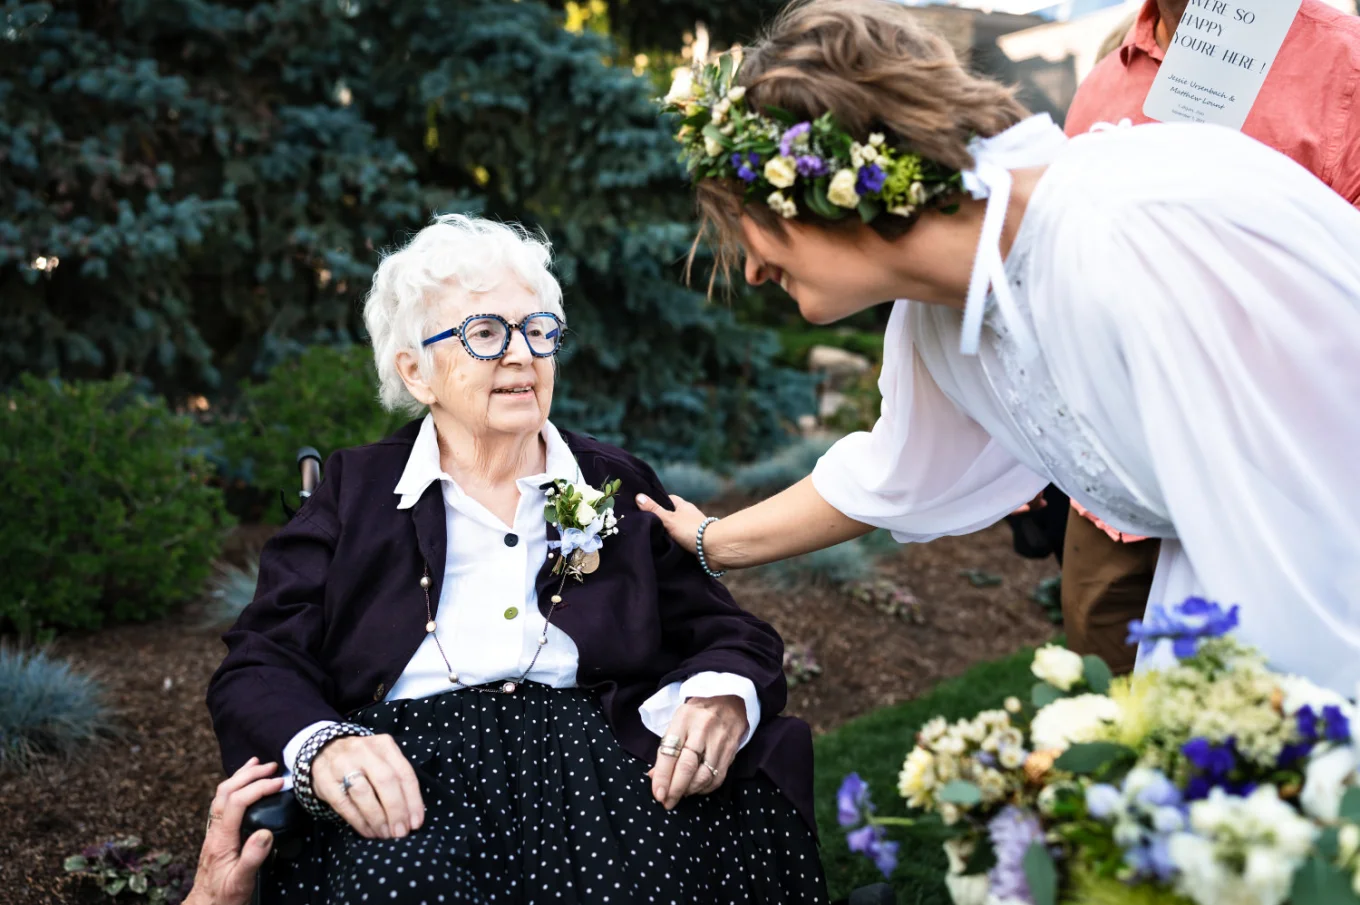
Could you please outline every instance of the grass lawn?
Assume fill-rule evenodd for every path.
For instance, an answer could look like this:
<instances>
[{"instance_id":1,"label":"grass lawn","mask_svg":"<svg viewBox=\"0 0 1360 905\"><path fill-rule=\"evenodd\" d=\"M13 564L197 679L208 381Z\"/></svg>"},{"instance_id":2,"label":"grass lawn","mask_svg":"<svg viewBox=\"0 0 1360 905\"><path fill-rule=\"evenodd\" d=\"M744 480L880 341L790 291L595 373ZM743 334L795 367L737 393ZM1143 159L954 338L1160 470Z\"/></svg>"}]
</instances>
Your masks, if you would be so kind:
<instances>
[{"instance_id":1,"label":"grass lawn","mask_svg":"<svg viewBox=\"0 0 1360 905\"><path fill-rule=\"evenodd\" d=\"M1030 672L1033 650L1024 650L1005 659L979 665L959 677L945 682L921 697L868 714L818 738L815 743L817 816L822 844L822 856L832 900L847 895L853 888L882 881L882 876L867 858L850 852L836 818L836 793L845 775L856 771L869 785L880 815L907 816L908 810L896 790L898 772L920 726L938 714L952 720L971 716L981 710L1000 706L1005 697L1012 694L1027 700L1035 679ZM889 838L900 841L899 864L890 881L896 890L898 905L948 905L951 901L942 879L945 865L941 836L927 828L889 827Z\"/></svg>"}]
</instances>

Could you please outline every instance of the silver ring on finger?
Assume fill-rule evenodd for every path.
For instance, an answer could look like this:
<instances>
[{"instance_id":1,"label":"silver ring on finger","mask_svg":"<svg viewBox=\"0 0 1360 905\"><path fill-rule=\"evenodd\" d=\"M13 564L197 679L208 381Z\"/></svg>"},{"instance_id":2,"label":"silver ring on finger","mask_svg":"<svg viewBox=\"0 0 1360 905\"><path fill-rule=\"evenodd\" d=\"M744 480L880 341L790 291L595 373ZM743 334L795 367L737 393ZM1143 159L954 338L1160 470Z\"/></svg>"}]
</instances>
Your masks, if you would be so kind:
<instances>
[{"instance_id":1,"label":"silver ring on finger","mask_svg":"<svg viewBox=\"0 0 1360 905\"><path fill-rule=\"evenodd\" d=\"M663 745L659 747L659 754L669 757L678 757L680 753L680 747Z\"/></svg>"},{"instance_id":2,"label":"silver ring on finger","mask_svg":"<svg viewBox=\"0 0 1360 905\"><path fill-rule=\"evenodd\" d=\"M683 750L688 751L696 755L701 763L704 761L704 752L689 746L683 746Z\"/></svg>"},{"instance_id":3,"label":"silver ring on finger","mask_svg":"<svg viewBox=\"0 0 1360 905\"><path fill-rule=\"evenodd\" d=\"M705 760L701 760L701 765L709 770L714 781L717 781L719 774L715 768Z\"/></svg>"},{"instance_id":4,"label":"silver ring on finger","mask_svg":"<svg viewBox=\"0 0 1360 905\"><path fill-rule=\"evenodd\" d=\"M351 789L355 784L357 779L364 778L364 774L362 770L358 770L345 774L340 782L343 792L348 795Z\"/></svg>"}]
</instances>

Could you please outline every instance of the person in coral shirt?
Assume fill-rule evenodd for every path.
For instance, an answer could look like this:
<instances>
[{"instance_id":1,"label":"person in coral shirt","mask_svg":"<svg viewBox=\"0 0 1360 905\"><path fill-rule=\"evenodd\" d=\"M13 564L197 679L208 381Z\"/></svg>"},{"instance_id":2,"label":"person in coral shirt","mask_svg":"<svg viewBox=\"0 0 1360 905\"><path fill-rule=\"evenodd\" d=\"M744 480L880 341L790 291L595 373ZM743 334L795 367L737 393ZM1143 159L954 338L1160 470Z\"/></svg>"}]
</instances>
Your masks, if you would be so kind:
<instances>
[{"instance_id":1,"label":"person in coral shirt","mask_svg":"<svg viewBox=\"0 0 1360 905\"><path fill-rule=\"evenodd\" d=\"M1243 128L1244 133L1293 158L1355 206L1360 207L1360 17L1346 15L1317 0L1304 0ZM1117 673L1133 669L1135 649L1126 643L1128 621L1142 616L1151 587L1161 542L1122 534L1076 506L1069 515L1064 546L1062 604L1069 645L1076 651L1101 655ZM1080 86L1067 115L1065 130L1070 136L1086 132L1098 123L1151 123L1142 108L1188 0L1147 0L1128 34L1116 50L1103 58Z\"/></svg>"}]
</instances>

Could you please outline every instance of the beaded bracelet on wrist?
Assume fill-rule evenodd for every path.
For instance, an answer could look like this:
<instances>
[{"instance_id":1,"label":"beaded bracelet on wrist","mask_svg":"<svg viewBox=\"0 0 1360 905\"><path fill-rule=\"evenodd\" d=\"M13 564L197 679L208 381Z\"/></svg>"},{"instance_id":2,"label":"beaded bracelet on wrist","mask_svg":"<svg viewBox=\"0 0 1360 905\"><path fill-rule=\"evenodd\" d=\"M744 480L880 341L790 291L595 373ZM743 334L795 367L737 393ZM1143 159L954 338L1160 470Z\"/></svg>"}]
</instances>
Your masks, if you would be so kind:
<instances>
[{"instance_id":1,"label":"beaded bracelet on wrist","mask_svg":"<svg viewBox=\"0 0 1360 905\"><path fill-rule=\"evenodd\" d=\"M696 554L704 572L715 580L726 574L726 570L716 572L711 569L705 556L703 542L704 533L709 525L719 520L715 517L707 517L699 526L696 539Z\"/></svg>"},{"instance_id":2,"label":"beaded bracelet on wrist","mask_svg":"<svg viewBox=\"0 0 1360 905\"><path fill-rule=\"evenodd\" d=\"M314 818L336 821L344 820L330 806L316 795L312 780L311 764L325 745L339 738L351 736L373 736L373 731L360 725L348 723L339 723L321 728L304 742L295 763L294 790L297 800L304 810Z\"/></svg>"}]
</instances>

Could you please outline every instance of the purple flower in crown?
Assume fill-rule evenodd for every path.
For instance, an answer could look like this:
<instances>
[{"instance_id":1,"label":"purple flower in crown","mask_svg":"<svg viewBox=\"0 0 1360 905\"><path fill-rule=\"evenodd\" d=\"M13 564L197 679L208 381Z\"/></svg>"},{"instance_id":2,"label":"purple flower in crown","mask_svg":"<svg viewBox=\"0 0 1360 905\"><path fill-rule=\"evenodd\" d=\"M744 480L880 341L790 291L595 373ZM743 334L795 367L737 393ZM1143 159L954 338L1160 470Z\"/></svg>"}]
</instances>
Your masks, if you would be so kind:
<instances>
[{"instance_id":1,"label":"purple flower in crown","mask_svg":"<svg viewBox=\"0 0 1360 905\"><path fill-rule=\"evenodd\" d=\"M1128 643L1133 644L1171 640L1175 656L1182 659L1194 656L1202 639L1224 636L1238 626L1240 608L1236 606L1226 609L1220 605L1198 597L1191 597L1179 604L1168 608L1158 604L1150 604L1144 619L1130 621Z\"/></svg>"},{"instance_id":2,"label":"purple flower in crown","mask_svg":"<svg viewBox=\"0 0 1360 905\"><path fill-rule=\"evenodd\" d=\"M799 175L805 177L818 177L826 175L828 171L827 165L823 159L815 155L808 154L795 157L795 166Z\"/></svg>"},{"instance_id":3,"label":"purple flower in crown","mask_svg":"<svg viewBox=\"0 0 1360 905\"><path fill-rule=\"evenodd\" d=\"M786 157L793 156L793 148L800 138L805 138L810 132L810 122L805 121L792 126L784 132L779 145L781 155Z\"/></svg>"},{"instance_id":4,"label":"purple flower in crown","mask_svg":"<svg viewBox=\"0 0 1360 905\"><path fill-rule=\"evenodd\" d=\"M758 177L758 172L756 168L760 166L760 155L754 152L749 152L744 155L739 152L734 152L730 158L732 166L737 170L737 177L748 183L754 182Z\"/></svg>"},{"instance_id":5,"label":"purple flower in crown","mask_svg":"<svg viewBox=\"0 0 1360 905\"><path fill-rule=\"evenodd\" d=\"M876 194L881 190L886 180L886 173L875 163L870 163L860 168L858 172L855 189L858 194L862 196Z\"/></svg>"}]
</instances>

